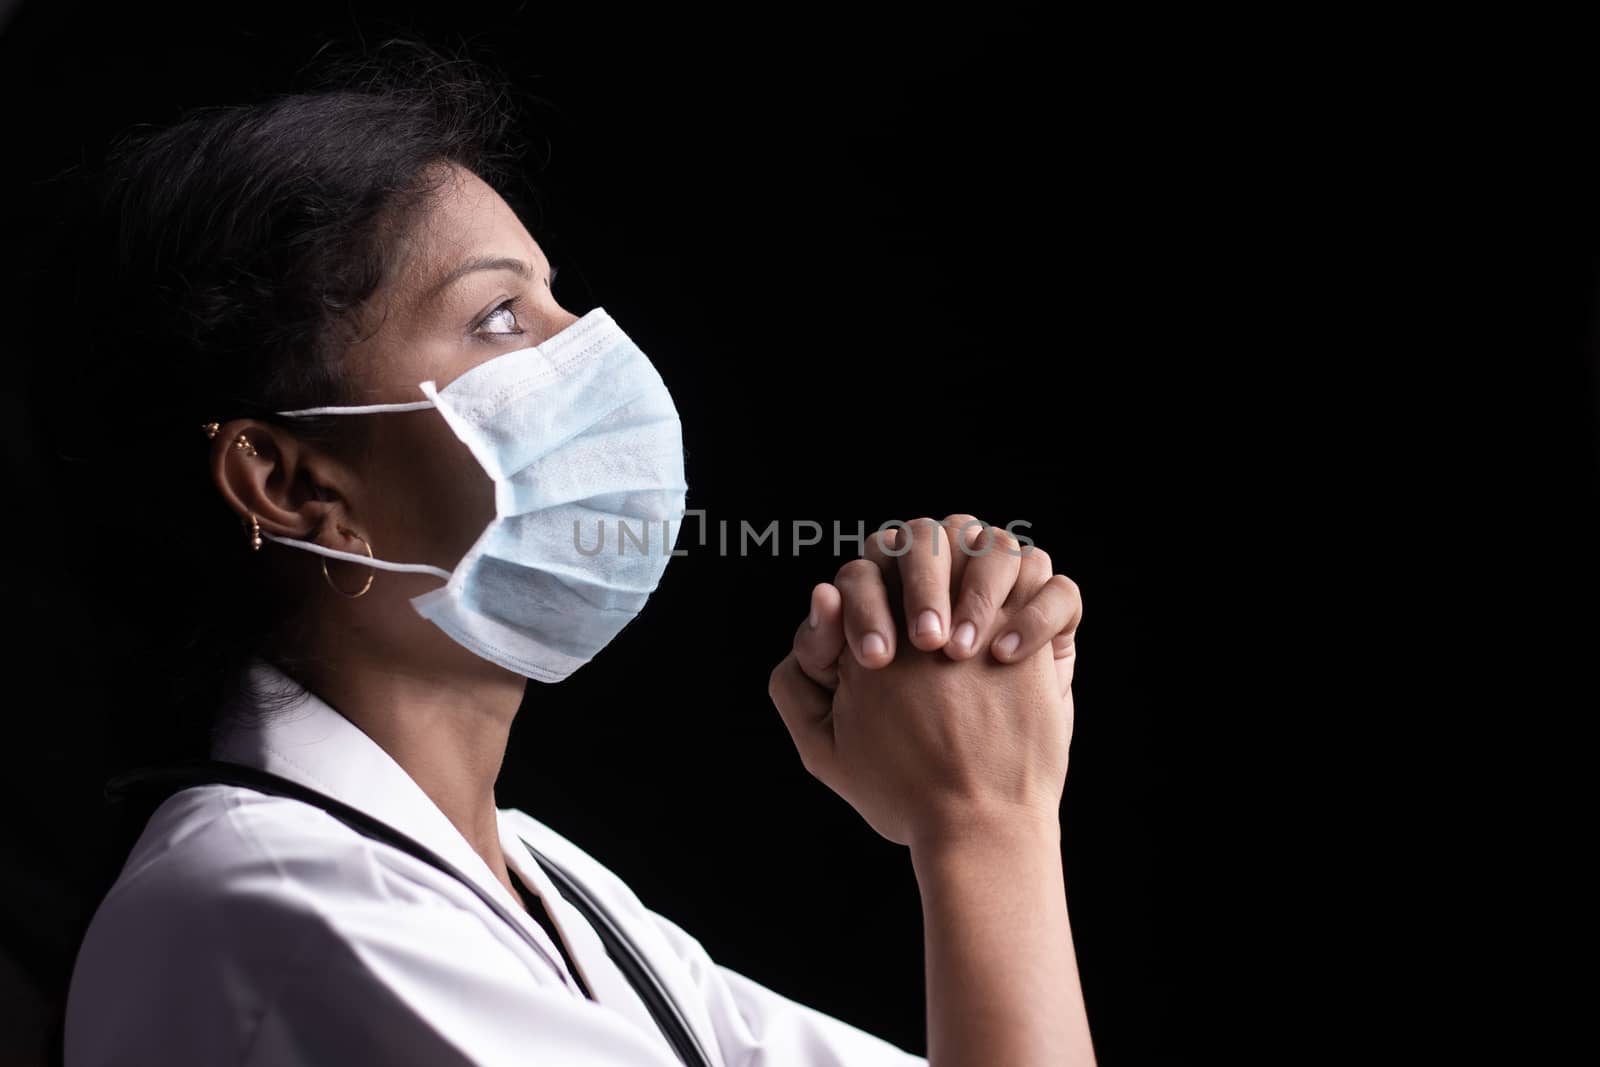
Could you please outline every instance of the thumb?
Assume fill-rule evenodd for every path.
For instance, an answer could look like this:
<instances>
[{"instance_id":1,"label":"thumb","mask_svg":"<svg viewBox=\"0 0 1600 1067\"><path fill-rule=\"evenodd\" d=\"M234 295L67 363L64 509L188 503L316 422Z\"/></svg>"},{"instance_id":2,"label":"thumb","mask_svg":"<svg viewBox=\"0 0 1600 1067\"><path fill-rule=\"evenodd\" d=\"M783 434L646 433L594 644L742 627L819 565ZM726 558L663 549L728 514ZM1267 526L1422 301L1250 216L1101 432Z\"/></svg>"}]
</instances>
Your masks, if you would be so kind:
<instances>
[{"instance_id":1,"label":"thumb","mask_svg":"<svg viewBox=\"0 0 1600 1067\"><path fill-rule=\"evenodd\" d=\"M792 649L771 673L768 690L769 695L788 729L803 764L809 773L826 783L833 756L833 735L831 718L832 694L806 675Z\"/></svg>"}]
</instances>

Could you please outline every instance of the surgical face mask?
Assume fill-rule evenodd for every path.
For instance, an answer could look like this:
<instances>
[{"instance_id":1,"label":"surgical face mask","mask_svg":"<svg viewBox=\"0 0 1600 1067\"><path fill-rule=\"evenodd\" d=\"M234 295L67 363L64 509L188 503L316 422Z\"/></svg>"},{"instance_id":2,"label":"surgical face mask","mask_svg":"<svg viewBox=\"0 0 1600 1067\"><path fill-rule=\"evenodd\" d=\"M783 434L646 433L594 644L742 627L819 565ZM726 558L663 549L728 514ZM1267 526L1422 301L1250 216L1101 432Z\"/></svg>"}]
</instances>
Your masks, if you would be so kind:
<instances>
[{"instance_id":1,"label":"surgical face mask","mask_svg":"<svg viewBox=\"0 0 1600 1067\"><path fill-rule=\"evenodd\" d=\"M476 654L524 676L544 682L558 682L586 663L636 617L659 582L681 529L687 494L679 416L657 369L603 309L597 308L539 345L501 354L471 369L440 390L432 380L419 383L426 400L408 403L326 407L279 412L282 416L362 414L435 408L494 483L496 516L452 571L425 564L397 563L262 532L270 540L380 569L434 574L446 580L445 586L410 599L415 610Z\"/></svg>"}]
</instances>

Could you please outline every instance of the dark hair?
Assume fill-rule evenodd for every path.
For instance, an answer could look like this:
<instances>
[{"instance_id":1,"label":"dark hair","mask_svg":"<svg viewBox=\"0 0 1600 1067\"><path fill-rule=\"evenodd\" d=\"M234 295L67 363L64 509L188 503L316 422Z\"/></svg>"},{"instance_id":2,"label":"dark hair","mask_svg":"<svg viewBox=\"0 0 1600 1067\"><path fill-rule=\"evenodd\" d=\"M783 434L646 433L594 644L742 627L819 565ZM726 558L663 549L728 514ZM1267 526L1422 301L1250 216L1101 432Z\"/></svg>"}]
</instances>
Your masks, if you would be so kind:
<instances>
[{"instance_id":1,"label":"dark hair","mask_svg":"<svg viewBox=\"0 0 1600 1067\"><path fill-rule=\"evenodd\" d=\"M401 242L453 165L475 172L523 213L527 206L513 139L520 116L508 83L479 60L447 55L414 40L389 40L363 56L324 50L303 73L313 84L250 104L193 108L166 126L135 126L112 139L102 165L68 176L77 207L66 244L81 265L50 285L70 284L79 304L93 309L88 336L73 342L69 360L47 351L34 360L35 424L67 547L79 562L86 610L99 615L94 662L109 666L152 712L124 725L123 762L205 753L217 711L235 703L251 656L275 657L303 586L272 562L273 552L252 553L247 531L211 482L204 422L241 417L273 419L275 410L355 402L341 357L356 338L366 303L397 268ZM364 419L292 419L295 433L359 456Z\"/></svg>"}]
</instances>

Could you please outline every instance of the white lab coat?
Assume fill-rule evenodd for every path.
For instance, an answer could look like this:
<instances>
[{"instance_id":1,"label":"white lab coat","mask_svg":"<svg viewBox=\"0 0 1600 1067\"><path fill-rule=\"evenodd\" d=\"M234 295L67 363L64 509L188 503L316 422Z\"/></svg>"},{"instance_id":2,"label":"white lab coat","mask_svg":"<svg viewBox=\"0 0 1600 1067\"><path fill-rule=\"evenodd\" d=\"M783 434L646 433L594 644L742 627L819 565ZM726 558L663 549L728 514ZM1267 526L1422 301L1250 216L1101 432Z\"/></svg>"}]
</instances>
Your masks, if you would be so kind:
<instances>
[{"instance_id":1,"label":"white lab coat","mask_svg":"<svg viewBox=\"0 0 1600 1067\"><path fill-rule=\"evenodd\" d=\"M568 870L605 906L658 974L711 1059L719 1067L858 1065L862 1067L925 1067L926 1062L863 1030L792 1000L713 961L694 937L644 905L617 876L574 844L519 809L497 809L502 851L522 882L541 897L596 1001L585 998L546 933L411 777L368 735L314 694L258 726L234 725L213 744L212 755L280 774L358 808L413 837L472 878L509 908L545 951L536 952L463 884L419 859L359 833L310 804L223 784L183 788L158 807L88 929L71 978L65 1021L65 1067L125 1064L290 1067L297 1065L616 1065L674 1067L680 1061L590 925L556 889L519 837ZM282 676L260 661L251 670Z\"/></svg>"}]
</instances>

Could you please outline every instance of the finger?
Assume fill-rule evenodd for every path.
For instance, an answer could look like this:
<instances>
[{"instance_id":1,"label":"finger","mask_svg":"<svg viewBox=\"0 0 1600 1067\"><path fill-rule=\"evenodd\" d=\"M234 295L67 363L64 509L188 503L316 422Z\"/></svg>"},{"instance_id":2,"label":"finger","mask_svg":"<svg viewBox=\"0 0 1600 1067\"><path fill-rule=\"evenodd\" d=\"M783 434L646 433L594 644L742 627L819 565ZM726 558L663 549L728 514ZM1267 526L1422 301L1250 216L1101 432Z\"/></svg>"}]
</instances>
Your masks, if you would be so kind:
<instances>
[{"instance_id":1,"label":"finger","mask_svg":"<svg viewBox=\"0 0 1600 1067\"><path fill-rule=\"evenodd\" d=\"M951 641L945 647L945 652L954 659L966 659L975 654L998 635L997 630L1004 620L999 611L1010 596L1019 575L1021 559L1013 550L1019 546L1017 540L1002 528L972 528L972 544L957 547L956 554L967 559L952 617L953 625Z\"/></svg>"},{"instance_id":2,"label":"finger","mask_svg":"<svg viewBox=\"0 0 1600 1067\"><path fill-rule=\"evenodd\" d=\"M914 520L898 531L897 543L893 551L887 553L897 567L901 588L901 600L909 638L915 647L928 651L942 647L949 637L951 547L944 525L930 518L923 517Z\"/></svg>"},{"instance_id":3,"label":"finger","mask_svg":"<svg viewBox=\"0 0 1600 1067\"><path fill-rule=\"evenodd\" d=\"M945 517L941 522L945 529L946 541L953 549L950 555L950 594L953 599L961 587L965 569L972 557L962 549L963 545L969 548L987 524L967 513L955 513ZM952 619L952 636L954 628Z\"/></svg>"},{"instance_id":4,"label":"finger","mask_svg":"<svg viewBox=\"0 0 1600 1067\"><path fill-rule=\"evenodd\" d=\"M880 624L889 632L898 633L903 631L905 622L903 611L903 590L897 555L890 554L901 552L900 530L894 528L887 531L880 531L866 538L863 547L862 558L872 561L878 568L884 585L884 598L881 616L878 604L871 605L869 613L886 621Z\"/></svg>"},{"instance_id":5,"label":"finger","mask_svg":"<svg viewBox=\"0 0 1600 1067\"><path fill-rule=\"evenodd\" d=\"M1081 618L1081 601L1077 585L1064 575L1052 575L1029 602L1019 611L1012 613L1004 628L1006 632L994 642L995 656L1005 662L1013 662L1027 657L1047 644L1052 644L1052 654L1058 658L1071 653L1076 629Z\"/></svg>"},{"instance_id":6,"label":"finger","mask_svg":"<svg viewBox=\"0 0 1600 1067\"><path fill-rule=\"evenodd\" d=\"M893 660L896 638L887 590L880 567L870 559L860 558L848 562L839 570L834 582L842 597L842 613L846 643L861 665L869 669L884 666Z\"/></svg>"},{"instance_id":7,"label":"finger","mask_svg":"<svg viewBox=\"0 0 1600 1067\"><path fill-rule=\"evenodd\" d=\"M1010 549L998 549L1015 555L1019 561L1018 575L1003 606L1008 611L1021 610L1053 575L1053 565L1048 553L1032 544Z\"/></svg>"},{"instance_id":8,"label":"finger","mask_svg":"<svg viewBox=\"0 0 1600 1067\"><path fill-rule=\"evenodd\" d=\"M769 678L769 696L784 722L796 747L802 763L812 775L825 782L830 771L833 752L833 738L830 714L832 703L832 695L807 678L792 650L774 669Z\"/></svg>"},{"instance_id":9,"label":"finger","mask_svg":"<svg viewBox=\"0 0 1600 1067\"><path fill-rule=\"evenodd\" d=\"M884 580L891 621L889 628L898 633L906 629L905 600L899 559L908 550L900 527L896 526L867 538L863 547L863 558L870 559L878 565ZM946 517L941 523L945 528L946 545L954 544L957 536L965 536L969 545L984 524L969 514L957 513ZM958 550L948 553L949 573L948 590L953 591L960 587L966 555Z\"/></svg>"},{"instance_id":10,"label":"finger","mask_svg":"<svg viewBox=\"0 0 1600 1067\"><path fill-rule=\"evenodd\" d=\"M1063 651L1061 645L1056 646L1054 662L1058 680L1059 692L1064 697L1069 696L1074 673L1076 657L1075 642L1069 642Z\"/></svg>"},{"instance_id":11,"label":"finger","mask_svg":"<svg viewBox=\"0 0 1600 1067\"><path fill-rule=\"evenodd\" d=\"M802 671L814 682L830 690L836 688L838 681L837 665L841 655L846 649L842 617L842 593L830 583L822 582L813 587L807 617L801 621L795 635L793 650Z\"/></svg>"},{"instance_id":12,"label":"finger","mask_svg":"<svg viewBox=\"0 0 1600 1067\"><path fill-rule=\"evenodd\" d=\"M1076 638L1082 622L1083 612L1081 589L1075 589L1078 601L1076 613L1069 625L1060 630L1052 639L1052 652L1060 685L1060 692L1065 696L1069 694L1074 674L1076 658Z\"/></svg>"}]
</instances>

